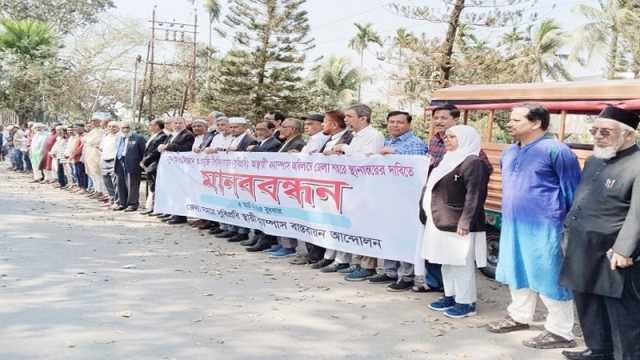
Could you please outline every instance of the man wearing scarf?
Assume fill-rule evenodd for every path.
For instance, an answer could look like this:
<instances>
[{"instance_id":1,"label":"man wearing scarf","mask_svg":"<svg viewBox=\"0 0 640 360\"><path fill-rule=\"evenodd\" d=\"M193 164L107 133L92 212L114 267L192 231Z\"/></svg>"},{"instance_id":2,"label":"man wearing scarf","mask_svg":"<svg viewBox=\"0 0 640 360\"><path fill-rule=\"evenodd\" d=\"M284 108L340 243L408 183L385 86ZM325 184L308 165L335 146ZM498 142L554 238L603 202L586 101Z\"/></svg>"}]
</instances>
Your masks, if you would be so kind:
<instances>
[{"instance_id":1,"label":"man wearing scarf","mask_svg":"<svg viewBox=\"0 0 640 360\"><path fill-rule=\"evenodd\" d=\"M513 107L507 127L517 143L510 146L503 152L501 163L503 187L502 212L503 220L501 230L499 260L496 272L496 280L509 285L512 301L507 309L508 315L502 320L489 324L489 332L504 333L527 329L533 320L538 296L543 300L548 312L544 331L534 338L524 341L525 346L538 349L569 348L577 346L573 336L574 312L571 291L558 283L563 259L561 243L564 219L571 206L580 177L580 168L575 154L564 144L548 136L546 132L550 123L550 115L547 109L537 104L520 104Z\"/></svg>"},{"instance_id":2,"label":"man wearing scarf","mask_svg":"<svg viewBox=\"0 0 640 360\"><path fill-rule=\"evenodd\" d=\"M640 120L635 113L611 106L602 111L590 131L595 141L593 156L586 161L582 180L577 190L573 206L567 217L566 226L567 242L566 254L561 277L562 284L573 290L578 313L587 349L580 352L564 352L566 359L621 360L640 359L640 268L637 264L640 258L640 152L636 142L636 129Z\"/></svg>"}]
</instances>

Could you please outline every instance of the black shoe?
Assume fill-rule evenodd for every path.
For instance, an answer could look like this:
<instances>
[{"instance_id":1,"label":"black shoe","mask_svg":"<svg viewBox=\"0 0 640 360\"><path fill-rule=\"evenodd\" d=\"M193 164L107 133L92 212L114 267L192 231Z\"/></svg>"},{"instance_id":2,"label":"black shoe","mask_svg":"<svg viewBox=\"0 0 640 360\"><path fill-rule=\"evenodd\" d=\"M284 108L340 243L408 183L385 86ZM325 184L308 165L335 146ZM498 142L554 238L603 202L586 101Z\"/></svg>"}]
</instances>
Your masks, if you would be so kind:
<instances>
[{"instance_id":1,"label":"black shoe","mask_svg":"<svg viewBox=\"0 0 640 360\"><path fill-rule=\"evenodd\" d=\"M154 210L146 210L141 212L140 213L140 214L145 215L152 215L153 211Z\"/></svg>"},{"instance_id":2,"label":"black shoe","mask_svg":"<svg viewBox=\"0 0 640 360\"><path fill-rule=\"evenodd\" d=\"M256 244L250 247L247 247L245 250L249 252L261 252L267 249L271 248L271 244L269 242L265 241L258 241Z\"/></svg>"},{"instance_id":3,"label":"black shoe","mask_svg":"<svg viewBox=\"0 0 640 360\"><path fill-rule=\"evenodd\" d=\"M232 237L227 240L229 242L241 242L249 239L248 234L242 234L238 233L238 234Z\"/></svg>"},{"instance_id":4,"label":"black shoe","mask_svg":"<svg viewBox=\"0 0 640 360\"><path fill-rule=\"evenodd\" d=\"M334 263L321 269L320 271L324 273L332 273L337 272L340 270L349 268L351 266L348 264L339 264L334 262Z\"/></svg>"},{"instance_id":5,"label":"black shoe","mask_svg":"<svg viewBox=\"0 0 640 360\"><path fill-rule=\"evenodd\" d=\"M217 237L222 238L230 238L234 237L239 234L233 231L225 231L219 234L215 236Z\"/></svg>"},{"instance_id":6,"label":"black shoe","mask_svg":"<svg viewBox=\"0 0 640 360\"><path fill-rule=\"evenodd\" d=\"M220 228L212 228L208 230L209 234L214 235L220 234L226 231Z\"/></svg>"},{"instance_id":7,"label":"black shoe","mask_svg":"<svg viewBox=\"0 0 640 360\"><path fill-rule=\"evenodd\" d=\"M397 292L410 290L413 286L414 282L412 281L408 281L400 280L389 285L387 288L388 291Z\"/></svg>"},{"instance_id":8,"label":"black shoe","mask_svg":"<svg viewBox=\"0 0 640 360\"><path fill-rule=\"evenodd\" d=\"M612 353L608 352L593 351L589 349L579 352L565 351L562 352L566 359L571 360L614 360L614 357Z\"/></svg>"},{"instance_id":9,"label":"black shoe","mask_svg":"<svg viewBox=\"0 0 640 360\"><path fill-rule=\"evenodd\" d=\"M187 223L187 219L183 218L174 218L167 221L167 224L174 225Z\"/></svg>"},{"instance_id":10,"label":"black shoe","mask_svg":"<svg viewBox=\"0 0 640 360\"><path fill-rule=\"evenodd\" d=\"M129 207L125 209L124 212L134 212L138 210L138 208L134 207Z\"/></svg>"},{"instance_id":11,"label":"black shoe","mask_svg":"<svg viewBox=\"0 0 640 360\"><path fill-rule=\"evenodd\" d=\"M128 208L124 207L125 206L118 206L118 207L111 209L114 211L122 211Z\"/></svg>"},{"instance_id":12,"label":"black shoe","mask_svg":"<svg viewBox=\"0 0 640 360\"><path fill-rule=\"evenodd\" d=\"M240 241L240 245L248 247L253 246L256 244L257 244L258 240L259 240L257 236L254 237L246 240L245 240L241 242Z\"/></svg>"},{"instance_id":13,"label":"black shoe","mask_svg":"<svg viewBox=\"0 0 640 360\"><path fill-rule=\"evenodd\" d=\"M167 219L173 217L173 215L169 214L161 214L157 216L159 217L157 218L163 219Z\"/></svg>"},{"instance_id":14,"label":"black shoe","mask_svg":"<svg viewBox=\"0 0 640 360\"><path fill-rule=\"evenodd\" d=\"M168 216L170 217L159 217L159 219L163 222L167 222L172 220L176 218L172 216Z\"/></svg>"},{"instance_id":15,"label":"black shoe","mask_svg":"<svg viewBox=\"0 0 640 360\"><path fill-rule=\"evenodd\" d=\"M311 268L314 269L320 269L325 267L333 263L333 260L327 259L321 259L321 260L311 265Z\"/></svg>"},{"instance_id":16,"label":"black shoe","mask_svg":"<svg viewBox=\"0 0 640 360\"><path fill-rule=\"evenodd\" d=\"M389 276L385 274L379 274L367 280L371 283L378 284L392 283L397 281L397 278L394 278Z\"/></svg>"}]
</instances>

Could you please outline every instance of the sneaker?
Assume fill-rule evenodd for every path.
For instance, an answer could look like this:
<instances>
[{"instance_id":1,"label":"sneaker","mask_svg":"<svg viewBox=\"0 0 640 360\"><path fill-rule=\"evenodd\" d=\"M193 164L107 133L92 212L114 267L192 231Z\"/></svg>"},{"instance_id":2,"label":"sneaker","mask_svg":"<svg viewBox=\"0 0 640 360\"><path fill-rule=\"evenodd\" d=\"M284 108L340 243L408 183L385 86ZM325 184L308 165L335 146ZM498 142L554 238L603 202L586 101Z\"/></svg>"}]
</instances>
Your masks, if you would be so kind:
<instances>
[{"instance_id":1,"label":"sneaker","mask_svg":"<svg viewBox=\"0 0 640 360\"><path fill-rule=\"evenodd\" d=\"M278 244L274 245L273 245L268 249L264 250L264 252L276 252L282 249L283 248L282 245Z\"/></svg>"},{"instance_id":2,"label":"sneaker","mask_svg":"<svg viewBox=\"0 0 640 360\"><path fill-rule=\"evenodd\" d=\"M343 269L349 268L349 264L337 263L335 262L325 267L319 270L323 273L334 273L339 271Z\"/></svg>"},{"instance_id":3,"label":"sneaker","mask_svg":"<svg viewBox=\"0 0 640 360\"><path fill-rule=\"evenodd\" d=\"M429 305L428 307L433 310L442 312L446 311L451 308L452 308L456 305L455 300L453 296L444 296Z\"/></svg>"},{"instance_id":4,"label":"sneaker","mask_svg":"<svg viewBox=\"0 0 640 360\"><path fill-rule=\"evenodd\" d=\"M285 257L292 256L296 254L296 250L295 249L285 248L284 247L279 250L274 252L271 252L271 257Z\"/></svg>"},{"instance_id":5,"label":"sneaker","mask_svg":"<svg viewBox=\"0 0 640 360\"><path fill-rule=\"evenodd\" d=\"M360 267L360 268L352 272L345 276L345 280L348 281L363 281L377 274L375 269L365 269Z\"/></svg>"},{"instance_id":6,"label":"sneaker","mask_svg":"<svg viewBox=\"0 0 640 360\"><path fill-rule=\"evenodd\" d=\"M406 291L411 289L414 283L413 281L408 281L400 280L398 281L393 283L389 285L388 284L387 290L393 292Z\"/></svg>"},{"instance_id":7,"label":"sneaker","mask_svg":"<svg viewBox=\"0 0 640 360\"><path fill-rule=\"evenodd\" d=\"M378 284L390 283L398 281L397 280L397 278L391 277L385 274L379 274L369 278L369 282L371 283Z\"/></svg>"},{"instance_id":8,"label":"sneaker","mask_svg":"<svg viewBox=\"0 0 640 360\"><path fill-rule=\"evenodd\" d=\"M459 319L461 318L468 317L476 315L476 308L475 304L462 304L456 303L453 307L445 311L445 316L455 319Z\"/></svg>"},{"instance_id":9,"label":"sneaker","mask_svg":"<svg viewBox=\"0 0 640 360\"><path fill-rule=\"evenodd\" d=\"M352 265L350 266L337 271L339 272L337 273L347 274L351 273L360 269L360 265Z\"/></svg>"}]
</instances>

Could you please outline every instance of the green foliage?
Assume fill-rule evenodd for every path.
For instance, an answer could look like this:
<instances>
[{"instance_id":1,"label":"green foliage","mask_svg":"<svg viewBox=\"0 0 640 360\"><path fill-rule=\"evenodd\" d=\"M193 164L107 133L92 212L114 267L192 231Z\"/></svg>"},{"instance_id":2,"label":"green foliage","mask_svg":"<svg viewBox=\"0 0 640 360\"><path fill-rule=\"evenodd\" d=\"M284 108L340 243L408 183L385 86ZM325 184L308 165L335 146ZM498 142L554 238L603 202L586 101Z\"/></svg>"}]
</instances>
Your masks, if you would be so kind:
<instances>
[{"instance_id":1,"label":"green foliage","mask_svg":"<svg viewBox=\"0 0 640 360\"><path fill-rule=\"evenodd\" d=\"M55 54L56 46L56 37L47 23L35 20L18 20L4 19L0 21L3 30L0 34L0 51L6 52L10 52L19 56L29 58L24 60L33 61L51 58Z\"/></svg>"},{"instance_id":2,"label":"green foliage","mask_svg":"<svg viewBox=\"0 0 640 360\"><path fill-rule=\"evenodd\" d=\"M0 17L5 17L17 20L23 20L28 19L37 20L48 23L58 32L65 34L69 33L78 28L98 22L98 15L103 12L115 7L113 0L65 0L53 1L31 0L2 0L0 3Z\"/></svg>"},{"instance_id":3,"label":"green foliage","mask_svg":"<svg viewBox=\"0 0 640 360\"><path fill-rule=\"evenodd\" d=\"M353 101L353 94L357 90L361 81L359 71L352 67L348 58L343 57L331 56L323 63L312 70L311 77L308 84L308 88L313 94L312 98L318 109L329 110L347 105Z\"/></svg>"},{"instance_id":4,"label":"green foliage","mask_svg":"<svg viewBox=\"0 0 640 360\"><path fill-rule=\"evenodd\" d=\"M219 109L231 114L241 114L247 116L258 116L274 109L285 111L295 111L307 100L302 92L302 73L306 52L313 47L313 39L308 36L310 30L307 12L301 8L307 0L231 0L228 4L228 14L223 22L233 33L234 48L222 59L218 73L216 95L219 99Z\"/></svg>"}]
</instances>

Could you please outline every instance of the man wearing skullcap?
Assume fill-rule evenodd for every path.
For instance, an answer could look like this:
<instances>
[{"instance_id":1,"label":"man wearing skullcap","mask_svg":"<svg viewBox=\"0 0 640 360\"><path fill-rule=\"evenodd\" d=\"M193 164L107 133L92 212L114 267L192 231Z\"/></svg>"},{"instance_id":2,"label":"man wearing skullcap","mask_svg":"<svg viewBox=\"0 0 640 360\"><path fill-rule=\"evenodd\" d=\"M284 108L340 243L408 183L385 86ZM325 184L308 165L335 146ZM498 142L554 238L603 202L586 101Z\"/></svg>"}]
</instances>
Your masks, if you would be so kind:
<instances>
[{"instance_id":1,"label":"man wearing skullcap","mask_svg":"<svg viewBox=\"0 0 640 360\"><path fill-rule=\"evenodd\" d=\"M636 263L640 262L640 152L636 140L636 131L639 121L638 115L620 108L609 106L602 111L590 130L594 140L594 153L585 163L582 179L576 191L575 200L566 220L566 254L561 274L561 283L573 291L576 305L587 349L580 352L563 352L567 359L629 360L640 359L640 266Z\"/></svg>"}]
</instances>

